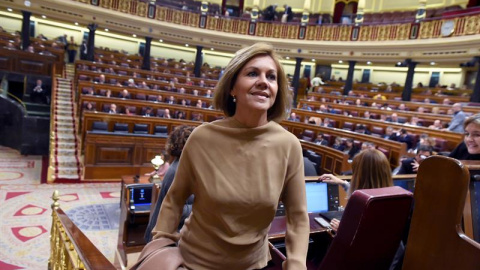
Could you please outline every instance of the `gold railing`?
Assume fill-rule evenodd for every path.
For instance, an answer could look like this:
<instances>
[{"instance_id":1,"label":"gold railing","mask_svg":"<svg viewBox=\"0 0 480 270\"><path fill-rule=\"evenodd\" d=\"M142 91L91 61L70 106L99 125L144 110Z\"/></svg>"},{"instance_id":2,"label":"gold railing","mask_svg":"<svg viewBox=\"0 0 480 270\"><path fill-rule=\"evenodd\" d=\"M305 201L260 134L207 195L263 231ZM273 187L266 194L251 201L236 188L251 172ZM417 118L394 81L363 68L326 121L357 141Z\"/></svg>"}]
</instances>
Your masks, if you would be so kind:
<instances>
[{"instance_id":1,"label":"gold railing","mask_svg":"<svg viewBox=\"0 0 480 270\"><path fill-rule=\"evenodd\" d=\"M115 267L93 244L59 207L59 194L58 190L55 190L52 196L53 202L51 206L52 208L52 221L50 241L51 248L50 253L50 257L48 263L48 269L51 270L76 269L84 269L91 270L95 269L102 270L111 270L116 269Z\"/></svg>"},{"instance_id":2,"label":"gold railing","mask_svg":"<svg viewBox=\"0 0 480 270\"><path fill-rule=\"evenodd\" d=\"M232 17L224 17L206 16L205 29L236 34L272 38L309 40L314 41L379 41L398 40L419 39L442 38L441 29L444 22L454 20L454 30L451 36L460 36L480 34L480 13L460 15L453 18L442 18L423 21L418 24L413 22L401 23L362 25L358 27L358 36L351 33L357 28L353 25L341 25L331 24L315 25L311 24L302 26L300 23L256 22L254 26L255 30L249 32L251 20ZM102 0L99 7L132 15L186 26L199 28L202 15L196 12L179 10L163 6L154 5L136 0ZM74 0L82 3L95 5L89 0ZM417 33L417 28L419 33L412 35L411 31Z\"/></svg>"}]
</instances>

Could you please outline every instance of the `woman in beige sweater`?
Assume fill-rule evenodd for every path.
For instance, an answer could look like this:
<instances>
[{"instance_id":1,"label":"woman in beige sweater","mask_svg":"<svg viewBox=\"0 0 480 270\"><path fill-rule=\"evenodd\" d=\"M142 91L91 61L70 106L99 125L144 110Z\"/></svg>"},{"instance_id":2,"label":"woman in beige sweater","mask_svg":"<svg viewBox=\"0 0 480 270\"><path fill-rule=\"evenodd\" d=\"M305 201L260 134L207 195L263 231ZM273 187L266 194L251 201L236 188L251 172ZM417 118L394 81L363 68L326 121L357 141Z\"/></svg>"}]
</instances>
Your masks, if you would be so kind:
<instances>
[{"instance_id":1,"label":"woman in beige sweater","mask_svg":"<svg viewBox=\"0 0 480 270\"><path fill-rule=\"evenodd\" d=\"M289 106L286 76L271 45L259 43L238 51L228 65L216 88L214 102L216 108L224 111L228 118L201 125L196 128L189 138L183 151L175 179L162 205L156 226L153 231L154 238L167 237L177 241L186 266L190 269L201 270L227 269L231 270L260 269L266 267L270 257L268 246L268 232L280 199L285 204L287 216L287 231L286 235L287 261L283 264L283 269L296 270L306 269L306 259L309 231L309 222L306 205L302 152L299 140L276 122L283 120ZM179 234L176 231L185 201L191 194L196 195L192 213Z\"/></svg>"}]
</instances>

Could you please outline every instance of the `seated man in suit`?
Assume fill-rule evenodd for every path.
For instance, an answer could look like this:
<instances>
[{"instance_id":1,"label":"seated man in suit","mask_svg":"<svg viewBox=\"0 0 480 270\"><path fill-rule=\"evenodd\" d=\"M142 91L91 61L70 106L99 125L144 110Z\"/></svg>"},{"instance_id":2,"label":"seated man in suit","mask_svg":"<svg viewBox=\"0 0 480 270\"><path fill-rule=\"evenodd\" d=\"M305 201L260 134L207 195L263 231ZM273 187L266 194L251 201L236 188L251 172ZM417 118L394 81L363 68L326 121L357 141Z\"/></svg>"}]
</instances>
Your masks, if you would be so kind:
<instances>
[{"instance_id":1,"label":"seated man in suit","mask_svg":"<svg viewBox=\"0 0 480 270\"><path fill-rule=\"evenodd\" d=\"M298 121L300 121L298 117L297 117L295 112L293 112L289 115L291 116L287 119L290 121L300 122Z\"/></svg>"},{"instance_id":2,"label":"seated man in suit","mask_svg":"<svg viewBox=\"0 0 480 270\"><path fill-rule=\"evenodd\" d=\"M111 114L116 114L117 112L117 108L116 104L112 103L110 106L108 113Z\"/></svg>"},{"instance_id":3,"label":"seated man in suit","mask_svg":"<svg viewBox=\"0 0 480 270\"><path fill-rule=\"evenodd\" d=\"M317 136L316 140L314 142L315 144L327 146L328 145L328 141L325 139L324 138L322 133L319 133Z\"/></svg>"},{"instance_id":4,"label":"seated man in suit","mask_svg":"<svg viewBox=\"0 0 480 270\"><path fill-rule=\"evenodd\" d=\"M103 74L102 73L99 77L94 80L95 83L104 84L105 82L105 75Z\"/></svg>"},{"instance_id":5,"label":"seated man in suit","mask_svg":"<svg viewBox=\"0 0 480 270\"><path fill-rule=\"evenodd\" d=\"M32 102L38 102L48 104L48 100L46 90L44 86L41 85L43 84L42 80L38 79L36 82L36 84L32 91L32 92L30 95Z\"/></svg>"},{"instance_id":6,"label":"seated man in suit","mask_svg":"<svg viewBox=\"0 0 480 270\"><path fill-rule=\"evenodd\" d=\"M131 98L130 94L127 89L123 89L119 94L119 98L129 99Z\"/></svg>"},{"instance_id":7,"label":"seated man in suit","mask_svg":"<svg viewBox=\"0 0 480 270\"><path fill-rule=\"evenodd\" d=\"M416 156L412 158L409 158L402 160L400 170L396 173L398 174L416 174L419 166L422 161L428 157L432 155L432 147L430 146L425 145L421 145L418 149Z\"/></svg>"},{"instance_id":8,"label":"seated man in suit","mask_svg":"<svg viewBox=\"0 0 480 270\"><path fill-rule=\"evenodd\" d=\"M143 115L143 116L147 117L154 116L154 114L152 112L152 108L150 107L146 107L144 112Z\"/></svg>"}]
</instances>

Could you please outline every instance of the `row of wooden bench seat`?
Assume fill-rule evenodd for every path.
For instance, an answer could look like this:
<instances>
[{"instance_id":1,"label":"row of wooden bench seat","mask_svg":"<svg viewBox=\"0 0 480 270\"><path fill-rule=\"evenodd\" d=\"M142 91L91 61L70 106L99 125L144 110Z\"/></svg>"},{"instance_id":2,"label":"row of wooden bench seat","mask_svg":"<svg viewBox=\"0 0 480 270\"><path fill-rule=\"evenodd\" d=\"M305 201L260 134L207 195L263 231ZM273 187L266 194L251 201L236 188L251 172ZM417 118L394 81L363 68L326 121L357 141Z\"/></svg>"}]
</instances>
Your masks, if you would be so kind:
<instances>
[{"instance_id":1,"label":"row of wooden bench seat","mask_svg":"<svg viewBox=\"0 0 480 270\"><path fill-rule=\"evenodd\" d=\"M218 80L209 78L202 78L194 77L190 71L190 77L184 75L182 70L178 70L170 69L170 73L166 73L158 71L149 71L140 69L132 68L127 68L110 64L90 62L88 61L76 61L75 68L75 73L81 70L87 71L91 71L96 72L98 77L101 74L108 74L107 70L112 69L116 74L124 76L128 76L134 78L145 78L156 79L160 77L165 79L170 80L175 77L180 82L186 82L188 77L193 82L198 85L201 79L203 80L207 86L214 87ZM136 76L133 76L135 72Z\"/></svg>"},{"instance_id":2,"label":"row of wooden bench seat","mask_svg":"<svg viewBox=\"0 0 480 270\"><path fill-rule=\"evenodd\" d=\"M309 117L320 117L321 119L328 118L333 121L334 127L342 129L345 123L360 124L364 125L370 131L380 130L384 133L385 129L390 126L397 130L403 129L405 130L418 141L420 135L425 134L431 137L445 140L445 151L450 151L463 140L463 134L432 129L425 127L412 126L389 122L379 121L380 120L367 119L356 117L352 117L329 113L316 112L294 109L291 111L294 112L300 117L301 122L308 122ZM316 126L312 124L304 124L302 125Z\"/></svg>"},{"instance_id":3,"label":"row of wooden bench seat","mask_svg":"<svg viewBox=\"0 0 480 270\"><path fill-rule=\"evenodd\" d=\"M357 95L363 95L366 97L373 97L379 94L386 97L387 100L394 100L401 101L402 93L388 92L373 92L365 90L360 90L354 87L353 92ZM437 103L441 103L446 96L423 95L419 94L411 94L411 102L421 102L428 98L437 102ZM320 86L314 88L313 92L319 92L335 94L341 95L343 93L343 89L337 87L331 86ZM459 96L447 96L453 102L469 102L469 97ZM323 90L319 91L319 89L320 88Z\"/></svg>"},{"instance_id":4,"label":"row of wooden bench seat","mask_svg":"<svg viewBox=\"0 0 480 270\"><path fill-rule=\"evenodd\" d=\"M305 100L300 100L298 108L304 110L308 108L313 111L319 111L322 104L328 106L330 112L337 114L342 114L345 112L355 117L364 117L365 112L370 112L370 118L378 120L381 119L380 115L385 115L389 116L395 112L398 116L400 123L405 123L409 121L412 117L418 117L421 124L425 127L432 125L435 120L440 120L443 125L448 124L451 120L452 117L449 115L443 115L424 113L413 112L397 110L392 110L392 111L369 107L364 106L350 105L339 104L329 103L314 102Z\"/></svg>"},{"instance_id":5,"label":"row of wooden bench seat","mask_svg":"<svg viewBox=\"0 0 480 270\"><path fill-rule=\"evenodd\" d=\"M450 105L445 105L441 103L435 103L413 102L412 101L408 102L399 100L394 100L380 101L376 99L368 98L363 98L351 96L337 95L333 95L326 93L317 93L313 92L308 94L308 99L315 99L313 101L321 101L322 98L325 98L327 102L331 102L334 100L344 100L350 103L355 104L356 100L359 99L363 105L365 103L371 106L374 102L381 105L387 102L389 106L397 108L403 103L410 112L417 111L420 106L431 112L437 107L441 114L446 114L446 113L453 103ZM480 110L479 106L463 106L463 111L474 114L479 112ZM448 96L443 98L449 98Z\"/></svg>"}]
</instances>

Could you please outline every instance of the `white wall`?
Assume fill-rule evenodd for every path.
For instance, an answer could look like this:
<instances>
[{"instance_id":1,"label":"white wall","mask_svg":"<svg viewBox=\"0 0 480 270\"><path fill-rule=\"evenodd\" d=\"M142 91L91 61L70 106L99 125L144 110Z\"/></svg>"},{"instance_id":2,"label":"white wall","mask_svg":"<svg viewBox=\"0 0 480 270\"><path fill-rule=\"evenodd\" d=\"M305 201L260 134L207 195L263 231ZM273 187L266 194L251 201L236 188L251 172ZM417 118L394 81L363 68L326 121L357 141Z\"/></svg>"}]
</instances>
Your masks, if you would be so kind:
<instances>
[{"instance_id":1,"label":"white wall","mask_svg":"<svg viewBox=\"0 0 480 270\"><path fill-rule=\"evenodd\" d=\"M177 60L184 59L186 62L195 61L196 49L188 48L179 46L171 47L165 47L164 45L160 45L160 43L152 43L151 50L151 56L158 57L169 58L173 58Z\"/></svg>"},{"instance_id":2,"label":"white wall","mask_svg":"<svg viewBox=\"0 0 480 270\"><path fill-rule=\"evenodd\" d=\"M22 21L21 17L15 18L17 17L6 17L1 14L0 15L1 20L0 24L3 28L5 30L8 32L12 33L18 30L19 31L21 31Z\"/></svg>"}]
</instances>

